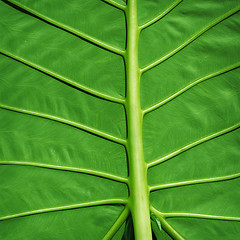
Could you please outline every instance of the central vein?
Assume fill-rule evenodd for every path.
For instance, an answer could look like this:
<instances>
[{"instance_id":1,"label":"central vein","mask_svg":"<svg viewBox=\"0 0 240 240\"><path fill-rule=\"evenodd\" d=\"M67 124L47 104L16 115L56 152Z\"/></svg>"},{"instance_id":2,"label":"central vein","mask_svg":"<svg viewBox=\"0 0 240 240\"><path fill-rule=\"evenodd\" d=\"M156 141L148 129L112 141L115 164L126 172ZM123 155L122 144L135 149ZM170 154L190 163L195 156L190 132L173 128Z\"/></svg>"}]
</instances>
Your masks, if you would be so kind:
<instances>
[{"instance_id":1,"label":"central vein","mask_svg":"<svg viewBox=\"0 0 240 240\"><path fill-rule=\"evenodd\" d=\"M126 11L127 31L127 46L125 59L127 82L126 112L127 116L128 141L127 148L129 164L129 180L130 202L129 204L131 211L133 221L135 238L137 240L148 240L152 239L151 232L149 205L149 189L147 183L147 167L144 159L142 137L142 122L143 116L140 101L140 70L138 64L138 43L140 30L139 29L137 19L137 0L129 0Z\"/></svg>"}]
</instances>

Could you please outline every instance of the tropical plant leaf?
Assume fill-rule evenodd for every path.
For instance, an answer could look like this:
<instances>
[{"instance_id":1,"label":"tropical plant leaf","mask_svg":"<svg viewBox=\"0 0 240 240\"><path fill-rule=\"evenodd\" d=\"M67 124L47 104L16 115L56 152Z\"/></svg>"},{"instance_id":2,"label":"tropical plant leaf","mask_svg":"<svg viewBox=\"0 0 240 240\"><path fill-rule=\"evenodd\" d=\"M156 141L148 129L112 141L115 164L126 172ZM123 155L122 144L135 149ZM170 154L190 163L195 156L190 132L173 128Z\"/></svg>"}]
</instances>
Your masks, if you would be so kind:
<instances>
[{"instance_id":1,"label":"tropical plant leaf","mask_svg":"<svg viewBox=\"0 0 240 240\"><path fill-rule=\"evenodd\" d=\"M239 98L240 94L239 68L240 64L239 45L239 3L235 0L216 1L168 0L114 0L70 0L37 1L23 0L1 0L0 5L0 125L1 129L0 142L0 240L35 239L68 240L85 239L133 239L133 232L136 240L163 239L209 240L214 239L223 240L238 239L240 235L239 179L240 175Z\"/></svg>"}]
</instances>

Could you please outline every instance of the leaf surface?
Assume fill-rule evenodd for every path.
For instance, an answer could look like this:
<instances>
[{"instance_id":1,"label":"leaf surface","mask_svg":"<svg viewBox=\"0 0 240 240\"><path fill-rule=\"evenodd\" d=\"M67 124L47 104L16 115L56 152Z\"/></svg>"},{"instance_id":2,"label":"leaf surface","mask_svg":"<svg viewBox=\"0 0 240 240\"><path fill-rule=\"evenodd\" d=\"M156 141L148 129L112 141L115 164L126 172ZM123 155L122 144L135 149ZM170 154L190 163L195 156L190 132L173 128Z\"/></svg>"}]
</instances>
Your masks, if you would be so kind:
<instances>
[{"instance_id":1,"label":"leaf surface","mask_svg":"<svg viewBox=\"0 0 240 240\"><path fill-rule=\"evenodd\" d=\"M0 163L0 238L6 240L59 239L131 239L134 232L136 240L149 239L136 237L145 226L137 225L133 197L137 179L133 167L136 161L130 139L134 132L129 124L134 108L129 102L129 97L135 90L129 88L132 78L129 66L136 63L139 80L137 100L142 114L142 146L136 151L143 152L147 178L141 178L142 190L148 197L148 212L151 212L153 233L155 239L224 240L237 239L240 235L239 181L240 173L239 126L240 66L239 43L239 3L235 0L220 2L215 0L205 1L129 0L126 6L126 1L70 0L39 1L21 0L1 0L0 8ZM133 1L137 9L140 40L135 42L137 59L131 58L129 34L134 28L129 10ZM145 225L150 224L150 213ZM133 225L129 221L133 213Z\"/></svg>"}]
</instances>

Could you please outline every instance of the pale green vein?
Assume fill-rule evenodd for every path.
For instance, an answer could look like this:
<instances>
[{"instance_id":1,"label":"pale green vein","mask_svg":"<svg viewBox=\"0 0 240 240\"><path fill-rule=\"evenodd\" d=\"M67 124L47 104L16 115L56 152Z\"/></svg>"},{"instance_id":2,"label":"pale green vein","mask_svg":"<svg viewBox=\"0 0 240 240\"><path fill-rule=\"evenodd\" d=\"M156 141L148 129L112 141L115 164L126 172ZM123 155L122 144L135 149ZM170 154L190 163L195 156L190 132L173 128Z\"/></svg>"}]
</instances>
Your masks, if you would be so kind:
<instances>
[{"instance_id":1,"label":"pale green vein","mask_svg":"<svg viewBox=\"0 0 240 240\"><path fill-rule=\"evenodd\" d=\"M200 184L209 183L225 181L232 180L240 177L240 173L235 173L237 174L233 174L219 177L209 178L193 180L180 182L165 184L150 186L150 191L153 191L167 189L171 188L187 186L191 185Z\"/></svg>"},{"instance_id":2,"label":"pale green vein","mask_svg":"<svg viewBox=\"0 0 240 240\"><path fill-rule=\"evenodd\" d=\"M142 30L150 26L158 21L164 17L176 7L179 3L183 1L184 0L178 0L176 1L171 5L163 12L151 20L143 24L144 25L139 26L139 29Z\"/></svg>"},{"instance_id":3,"label":"pale green vein","mask_svg":"<svg viewBox=\"0 0 240 240\"><path fill-rule=\"evenodd\" d=\"M13 0L3 0L6 2L14 5L20 8L25 11L41 20L63 30L80 38L96 46L104 49L118 55L124 56L125 52L125 51L110 45L97 39L93 38L93 37L78 30L59 22L40 13L20 3Z\"/></svg>"},{"instance_id":4,"label":"pale green vein","mask_svg":"<svg viewBox=\"0 0 240 240\"><path fill-rule=\"evenodd\" d=\"M120 215L113 225L104 237L103 240L111 240L113 237L117 232L123 224L129 215L130 212L128 207L126 206L125 208Z\"/></svg>"},{"instance_id":5,"label":"pale green vein","mask_svg":"<svg viewBox=\"0 0 240 240\"><path fill-rule=\"evenodd\" d=\"M240 222L240 217L223 216L211 215L202 214L188 213L163 213L164 217L169 218L182 218L180 217L187 218L195 218L206 219L215 220L232 221L236 221Z\"/></svg>"},{"instance_id":6,"label":"pale green vein","mask_svg":"<svg viewBox=\"0 0 240 240\"><path fill-rule=\"evenodd\" d=\"M160 212L152 206L150 206L150 208L151 212L152 212L157 216L161 223L162 228L166 231L165 232L175 240L186 240L169 224L165 219L163 213Z\"/></svg>"},{"instance_id":7,"label":"pale green vein","mask_svg":"<svg viewBox=\"0 0 240 240\"><path fill-rule=\"evenodd\" d=\"M240 66L240 62L238 62L234 64L224 68L218 71L196 80L178 91L173 94L162 101L159 102L155 104L150 107L143 110L143 113L144 115L157 109L165 104L169 102L183 93L200 83L213 78L222 74L226 73L239 67Z\"/></svg>"},{"instance_id":8,"label":"pale green vein","mask_svg":"<svg viewBox=\"0 0 240 240\"><path fill-rule=\"evenodd\" d=\"M91 175L107 179L119 182L125 183L127 184L128 183L128 179L112 174L107 173L99 171L81 168L70 167L64 166L55 165L39 163L30 162L14 161L0 161L0 165L11 165L30 166L44 168L49 169L66 171L80 173Z\"/></svg>"},{"instance_id":9,"label":"pale green vein","mask_svg":"<svg viewBox=\"0 0 240 240\"><path fill-rule=\"evenodd\" d=\"M123 5L116 2L112 0L101 0L109 4L110 5L111 5L121 10L125 11L126 10L126 6Z\"/></svg>"},{"instance_id":10,"label":"pale green vein","mask_svg":"<svg viewBox=\"0 0 240 240\"><path fill-rule=\"evenodd\" d=\"M124 104L126 100L118 98L102 93L90 88L78 83L71 80L59 74L45 68L41 66L11 53L7 51L0 49L0 53L8 57L24 64L45 74L63 83L82 91L86 93L105 100L116 103Z\"/></svg>"},{"instance_id":11,"label":"pale green vein","mask_svg":"<svg viewBox=\"0 0 240 240\"><path fill-rule=\"evenodd\" d=\"M157 60L143 68L141 70L142 73L147 71L153 68L166 60L171 57L191 43L203 34L216 25L229 17L236 13L240 10L240 6L237 7L229 11L225 14L213 21L213 22L202 29L194 35L179 46L175 49L169 53Z\"/></svg>"},{"instance_id":12,"label":"pale green vein","mask_svg":"<svg viewBox=\"0 0 240 240\"><path fill-rule=\"evenodd\" d=\"M92 134L110 141L120 144L125 146L127 141L124 139L119 138L98 130L82 124L78 123L65 119L50 115L42 113L31 111L23 109L5 105L4 104L0 104L0 108L16 112L30 115L40 117L42 118L51 120L68 125L69 126L74 127L81 130L85 131Z\"/></svg>"},{"instance_id":13,"label":"pale green vein","mask_svg":"<svg viewBox=\"0 0 240 240\"><path fill-rule=\"evenodd\" d=\"M197 146L212 139L216 138L220 136L235 130L239 128L240 126L240 122L228 128L224 129L220 131L205 137L198 140L177 150L159 159L153 161L147 164L148 168L153 167L166 161L180 154Z\"/></svg>"},{"instance_id":14,"label":"pale green vein","mask_svg":"<svg viewBox=\"0 0 240 240\"><path fill-rule=\"evenodd\" d=\"M15 218L23 217L33 215L45 213L60 211L66 210L70 210L82 208L98 206L105 205L125 205L127 204L127 200L123 199L109 199L105 200L102 200L89 202L77 204L49 208L41 209L30 211L20 213L6 216L0 217L0 221L7 220Z\"/></svg>"}]
</instances>

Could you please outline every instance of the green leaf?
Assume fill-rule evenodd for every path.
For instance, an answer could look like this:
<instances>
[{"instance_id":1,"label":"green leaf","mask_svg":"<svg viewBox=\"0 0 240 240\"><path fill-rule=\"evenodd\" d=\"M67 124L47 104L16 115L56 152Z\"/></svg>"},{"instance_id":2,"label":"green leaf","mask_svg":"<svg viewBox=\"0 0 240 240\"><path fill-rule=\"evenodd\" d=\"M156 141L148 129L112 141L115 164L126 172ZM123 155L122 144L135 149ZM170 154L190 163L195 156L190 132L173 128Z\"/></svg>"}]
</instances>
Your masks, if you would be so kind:
<instances>
[{"instance_id":1,"label":"green leaf","mask_svg":"<svg viewBox=\"0 0 240 240\"><path fill-rule=\"evenodd\" d=\"M0 205L0 240L20 240L46 239L57 240L95 239L178 240L237 240L240 236L239 178L240 174L239 98L240 94L239 15L240 6L236 0L217 1L169 0L69 0L36 1L24 0L1 0L0 5Z\"/></svg>"}]
</instances>

